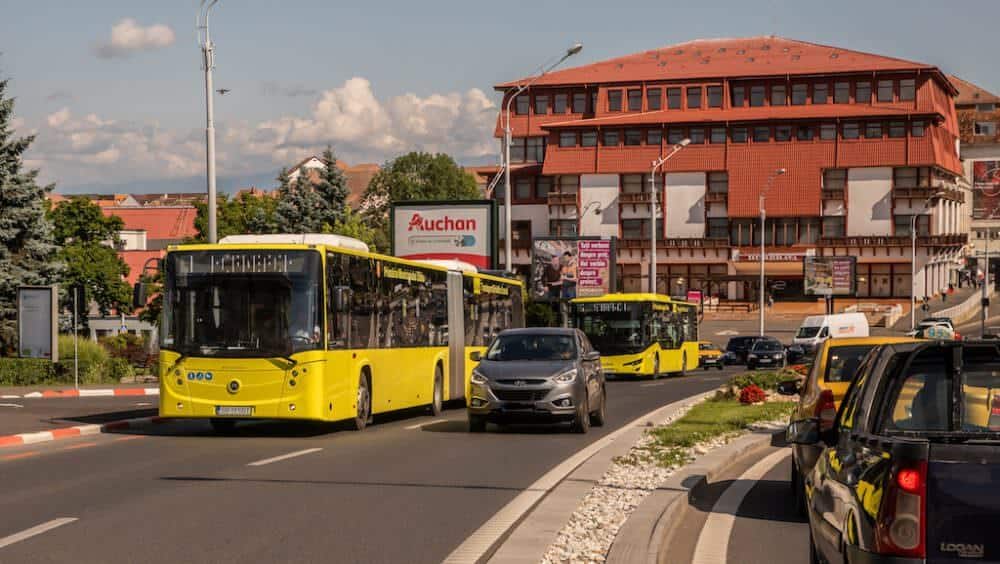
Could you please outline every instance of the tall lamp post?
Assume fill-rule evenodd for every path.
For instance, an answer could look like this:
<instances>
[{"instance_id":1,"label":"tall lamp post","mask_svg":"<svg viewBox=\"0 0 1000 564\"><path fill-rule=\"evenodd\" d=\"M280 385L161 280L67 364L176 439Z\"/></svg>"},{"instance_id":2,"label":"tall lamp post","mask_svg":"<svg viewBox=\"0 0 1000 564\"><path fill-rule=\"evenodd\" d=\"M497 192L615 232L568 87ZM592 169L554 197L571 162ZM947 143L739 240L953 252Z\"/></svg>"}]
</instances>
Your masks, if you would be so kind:
<instances>
[{"instance_id":1,"label":"tall lamp post","mask_svg":"<svg viewBox=\"0 0 1000 564\"><path fill-rule=\"evenodd\" d=\"M674 145L670 153L656 160L652 161L650 179L650 208L651 214L650 237L650 258L649 281L649 292L656 294L657 264L657 255L656 242L657 236L656 217L657 195L655 183L656 172L672 157L683 148L690 144L691 140L689 138L685 138ZM669 286L666 291L670 293Z\"/></svg>"},{"instance_id":2,"label":"tall lamp post","mask_svg":"<svg viewBox=\"0 0 1000 564\"><path fill-rule=\"evenodd\" d=\"M556 61L548 65L542 64L541 72L517 88L507 100L505 108L504 147L503 161L505 188L504 196L505 228L505 268L507 272L513 272L512 261L512 208L510 152L512 140L512 131L510 123L511 115L511 105L516 98L527 89L538 79L552 70L570 57L579 53L583 47L582 43L575 43Z\"/></svg>"},{"instance_id":3,"label":"tall lamp post","mask_svg":"<svg viewBox=\"0 0 1000 564\"><path fill-rule=\"evenodd\" d=\"M777 177L786 173L786 169L782 168L778 168L769 176L765 186L759 196L760 222L760 276L759 299L759 333L762 337L765 332L765 317L764 313L765 303L765 226L766 217L765 204L766 195Z\"/></svg>"},{"instance_id":4,"label":"tall lamp post","mask_svg":"<svg viewBox=\"0 0 1000 564\"><path fill-rule=\"evenodd\" d=\"M212 9L219 0L202 0L196 20L196 24L199 44L202 50L205 75L206 109L206 145L207 179L208 237L209 243L217 243L217 211L215 157L215 140L213 98L213 85L212 70L214 66L214 45L210 39L209 26L209 17Z\"/></svg>"},{"instance_id":5,"label":"tall lamp post","mask_svg":"<svg viewBox=\"0 0 1000 564\"><path fill-rule=\"evenodd\" d=\"M912 214L910 220L911 246L911 331L915 330L916 326L915 320L916 316L916 249L917 237L916 222L919 216L924 214L931 207L936 204L937 200L946 195L942 190L933 194L924 201L920 211Z\"/></svg>"}]
</instances>

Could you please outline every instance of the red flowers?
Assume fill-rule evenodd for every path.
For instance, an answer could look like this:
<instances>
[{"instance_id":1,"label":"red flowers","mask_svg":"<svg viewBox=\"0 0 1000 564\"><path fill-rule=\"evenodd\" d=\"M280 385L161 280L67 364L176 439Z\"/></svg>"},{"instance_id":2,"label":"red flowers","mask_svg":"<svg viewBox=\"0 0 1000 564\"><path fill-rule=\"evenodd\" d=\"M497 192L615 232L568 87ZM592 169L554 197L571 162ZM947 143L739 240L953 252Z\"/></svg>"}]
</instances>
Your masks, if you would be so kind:
<instances>
[{"instance_id":1,"label":"red flowers","mask_svg":"<svg viewBox=\"0 0 1000 564\"><path fill-rule=\"evenodd\" d=\"M752 404L762 402L766 400L766 392L758 386L754 384L751 384L741 389L739 399L740 403L745 404Z\"/></svg>"}]
</instances>

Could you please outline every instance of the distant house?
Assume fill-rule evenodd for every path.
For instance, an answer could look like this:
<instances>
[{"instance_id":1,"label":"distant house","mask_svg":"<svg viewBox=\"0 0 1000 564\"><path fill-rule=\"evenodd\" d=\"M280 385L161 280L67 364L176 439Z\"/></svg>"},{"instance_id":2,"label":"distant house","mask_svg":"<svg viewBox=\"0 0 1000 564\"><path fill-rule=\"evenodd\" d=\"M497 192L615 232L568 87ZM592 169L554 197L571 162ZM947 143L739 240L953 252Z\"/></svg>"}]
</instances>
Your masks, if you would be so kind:
<instances>
[{"instance_id":1,"label":"distant house","mask_svg":"<svg viewBox=\"0 0 1000 564\"><path fill-rule=\"evenodd\" d=\"M195 220L197 213L195 206L154 206L152 207L125 207L101 208L105 216L115 216L121 218L124 223L123 235L130 232L145 231L144 244L136 244L130 245L126 242L124 249L131 250L159 250L164 249L169 245L178 244L189 238L196 236Z\"/></svg>"},{"instance_id":2,"label":"distant house","mask_svg":"<svg viewBox=\"0 0 1000 564\"><path fill-rule=\"evenodd\" d=\"M358 208L366 190L370 182L380 169L379 165L372 163L366 163L350 166L342 161L338 160L335 165L342 170L347 180L348 193L347 204L354 208ZM329 164L321 157L313 155L304 159L289 169L289 181L296 182L303 170L314 183L318 181L322 172Z\"/></svg>"}]
</instances>

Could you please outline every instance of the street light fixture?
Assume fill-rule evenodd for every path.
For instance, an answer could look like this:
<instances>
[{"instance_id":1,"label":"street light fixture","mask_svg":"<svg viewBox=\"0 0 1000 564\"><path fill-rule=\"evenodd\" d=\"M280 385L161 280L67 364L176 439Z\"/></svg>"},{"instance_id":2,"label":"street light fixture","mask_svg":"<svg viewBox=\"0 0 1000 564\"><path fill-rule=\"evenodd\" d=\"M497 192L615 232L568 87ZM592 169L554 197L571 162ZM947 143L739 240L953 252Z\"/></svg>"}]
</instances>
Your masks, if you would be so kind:
<instances>
[{"instance_id":1,"label":"street light fixture","mask_svg":"<svg viewBox=\"0 0 1000 564\"><path fill-rule=\"evenodd\" d=\"M656 171L660 168L672 157L683 148L691 143L690 138L685 138L673 146L672 151L666 155L656 160L652 161L650 179L650 210L651 214L650 237L650 255L649 288L650 293L656 293L657 263L657 257L656 240L657 236L656 217L657 195L655 184ZM669 287L666 292L670 292Z\"/></svg>"},{"instance_id":2,"label":"street light fixture","mask_svg":"<svg viewBox=\"0 0 1000 564\"><path fill-rule=\"evenodd\" d=\"M924 201L920 211L912 214L910 220L911 246L911 331L915 330L916 326L915 318L916 318L916 248L917 237L916 226L916 221L919 216L924 214L931 207L941 198L947 194L943 191L938 191L933 194ZM927 294L925 286L925 296Z\"/></svg>"},{"instance_id":3,"label":"street light fixture","mask_svg":"<svg viewBox=\"0 0 1000 564\"><path fill-rule=\"evenodd\" d=\"M198 41L202 51L205 76L206 108L206 137L208 232L209 243L217 243L217 212L215 154L215 141L213 95L213 83L212 70L214 66L214 45L210 39L209 24L210 12L219 0L202 0L196 18L196 29L198 36Z\"/></svg>"},{"instance_id":4,"label":"street light fixture","mask_svg":"<svg viewBox=\"0 0 1000 564\"><path fill-rule=\"evenodd\" d=\"M786 168L778 168L769 176L765 186L759 196L760 220L760 276L759 299L759 332L760 336L764 336L765 330L764 302L765 298L765 223L766 218L765 203L766 194L769 190L777 177L786 173Z\"/></svg>"},{"instance_id":5,"label":"street light fixture","mask_svg":"<svg viewBox=\"0 0 1000 564\"><path fill-rule=\"evenodd\" d=\"M540 73L518 87L508 99L505 106L504 149L502 163L505 190L504 194L505 230L505 268L507 272L513 272L512 259L512 208L510 152L512 140L512 132L510 123L511 115L511 105L518 96L530 87L533 83L572 56L578 54L583 48L582 43L575 43L563 53L559 59L550 64L542 64Z\"/></svg>"}]
</instances>

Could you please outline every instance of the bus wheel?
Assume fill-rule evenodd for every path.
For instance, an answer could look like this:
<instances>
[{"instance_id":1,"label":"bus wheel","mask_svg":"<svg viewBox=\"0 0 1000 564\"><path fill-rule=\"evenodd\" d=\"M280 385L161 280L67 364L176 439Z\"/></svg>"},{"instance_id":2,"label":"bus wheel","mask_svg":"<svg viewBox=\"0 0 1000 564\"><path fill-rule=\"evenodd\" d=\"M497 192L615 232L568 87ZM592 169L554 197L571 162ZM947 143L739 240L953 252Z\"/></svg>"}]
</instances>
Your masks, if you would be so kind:
<instances>
[{"instance_id":1,"label":"bus wheel","mask_svg":"<svg viewBox=\"0 0 1000 564\"><path fill-rule=\"evenodd\" d=\"M443 410L443 376L441 366L439 363L435 369L435 373L433 385L432 402L429 409L432 416L439 416Z\"/></svg>"},{"instance_id":2,"label":"bus wheel","mask_svg":"<svg viewBox=\"0 0 1000 564\"><path fill-rule=\"evenodd\" d=\"M214 431L219 434L231 434L235 428L236 420L230 419L212 418L210 423Z\"/></svg>"},{"instance_id":3,"label":"bus wheel","mask_svg":"<svg viewBox=\"0 0 1000 564\"><path fill-rule=\"evenodd\" d=\"M365 429L371 417L371 402L370 383L367 372L362 372L359 380L359 384L356 401L356 415L350 423L354 430L361 431Z\"/></svg>"}]
</instances>

